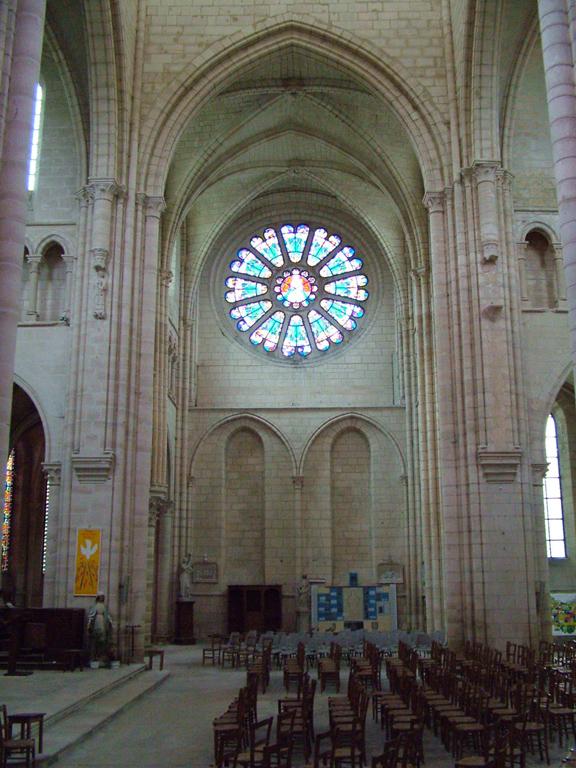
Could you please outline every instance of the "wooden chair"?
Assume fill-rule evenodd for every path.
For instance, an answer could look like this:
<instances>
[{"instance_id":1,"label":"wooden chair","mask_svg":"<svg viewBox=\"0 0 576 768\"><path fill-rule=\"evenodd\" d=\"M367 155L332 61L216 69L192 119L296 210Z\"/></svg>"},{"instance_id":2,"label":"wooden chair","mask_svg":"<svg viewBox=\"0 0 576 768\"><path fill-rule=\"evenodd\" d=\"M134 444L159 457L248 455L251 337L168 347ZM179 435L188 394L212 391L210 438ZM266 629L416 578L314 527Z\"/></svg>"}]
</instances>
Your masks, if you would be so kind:
<instances>
[{"instance_id":1,"label":"wooden chair","mask_svg":"<svg viewBox=\"0 0 576 768\"><path fill-rule=\"evenodd\" d=\"M214 761L216 768L220 768L236 754L246 742L248 727L248 711L247 703L248 689L241 689L236 700L232 702L227 711L213 721Z\"/></svg>"},{"instance_id":2,"label":"wooden chair","mask_svg":"<svg viewBox=\"0 0 576 768\"><path fill-rule=\"evenodd\" d=\"M220 663L221 667L225 667L227 662L229 662L231 667L236 667L238 664L238 653L241 641L241 637L239 632L232 632L229 637L227 643L223 644L221 648Z\"/></svg>"},{"instance_id":3,"label":"wooden chair","mask_svg":"<svg viewBox=\"0 0 576 768\"><path fill-rule=\"evenodd\" d=\"M284 662L283 677L284 687L288 693L294 684L299 692L302 688L304 676L306 672L305 666L306 662L305 646L303 642L299 642L297 648L295 657L287 657Z\"/></svg>"},{"instance_id":4,"label":"wooden chair","mask_svg":"<svg viewBox=\"0 0 576 768\"><path fill-rule=\"evenodd\" d=\"M396 768L399 753L400 743L400 739L395 739L387 742L384 746L384 751L379 755L372 758L371 768Z\"/></svg>"},{"instance_id":5,"label":"wooden chair","mask_svg":"<svg viewBox=\"0 0 576 768\"><path fill-rule=\"evenodd\" d=\"M270 746L270 739L274 717L270 717L255 723L249 728L248 748L238 752L234 755L233 768L240 766L243 768L263 768L265 760L265 748Z\"/></svg>"},{"instance_id":6,"label":"wooden chair","mask_svg":"<svg viewBox=\"0 0 576 768\"><path fill-rule=\"evenodd\" d=\"M6 705L2 705L1 710L0 733L0 750L1 768L8 768L16 762L20 765L32 768L36 765L36 757L35 742L33 738L22 738L18 739L10 738L10 731L8 711Z\"/></svg>"},{"instance_id":7,"label":"wooden chair","mask_svg":"<svg viewBox=\"0 0 576 768\"><path fill-rule=\"evenodd\" d=\"M8 737L10 739L14 738L14 729L19 727L20 735L20 739L28 739L32 738L32 729L35 724L38 729L38 746L37 753L43 753L43 736L44 718L46 713L34 712L17 712L7 715Z\"/></svg>"},{"instance_id":8,"label":"wooden chair","mask_svg":"<svg viewBox=\"0 0 576 768\"><path fill-rule=\"evenodd\" d=\"M270 640L265 643L262 651L254 654L252 659L247 664L247 675L255 675L261 688L262 693L265 693L270 681L270 674L272 659L272 641Z\"/></svg>"},{"instance_id":9,"label":"wooden chair","mask_svg":"<svg viewBox=\"0 0 576 768\"><path fill-rule=\"evenodd\" d=\"M332 643L329 657L318 661L318 675L320 683L320 689L322 693L329 684L334 685L337 692L340 692L340 676L341 648L338 644Z\"/></svg>"},{"instance_id":10,"label":"wooden chair","mask_svg":"<svg viewBox=\"0 0 576 768\"><path fill-rule=\"evenodd\" d=\"M206 662L210 662L212 666L220 665L220 661L222 646L222 637L219 635L210 635L210 646L203 648L202 653L202 663L204 666Z\"/></svg>"},{"instance_id":11,"label":"wooden chair","mask_svg":"<svg viewBox=\"0 0 576 768\"><path fill-rule=\"evenodd\" d=\"M332 741L331 732L327 731L316 735L314 743L314 747L313 762L307 762L305 768L322 768L330 765L331 756L332 748L331 750Z\"/></svg>"}]
</instances>

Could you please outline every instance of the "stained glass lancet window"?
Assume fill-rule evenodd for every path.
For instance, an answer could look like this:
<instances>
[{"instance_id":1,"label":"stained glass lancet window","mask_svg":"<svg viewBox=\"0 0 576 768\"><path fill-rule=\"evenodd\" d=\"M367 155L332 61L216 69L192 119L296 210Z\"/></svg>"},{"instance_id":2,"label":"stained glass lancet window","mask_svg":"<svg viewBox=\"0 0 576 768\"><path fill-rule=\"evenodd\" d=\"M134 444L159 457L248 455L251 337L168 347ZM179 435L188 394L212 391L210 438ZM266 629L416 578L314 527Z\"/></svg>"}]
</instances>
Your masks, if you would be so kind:
<instances>
[{"instance_id":1,"label":"stained glass lancet window","mask_svg":"<svg viewBox=\"0 0 576 768\"><path fill-rule=\"evenodd\" d=\"M313 227L304 223L296 225L286 223L278 227L269 227L253 236L236 254L229 266L230 273L225 279L225 300L230 304L229 315L240 332L251 332L246 336L252 344L281 359L304 358L336 348L358 327L358 322L365 314L368 278L364 272L363 260L359 258L354 247L344 244L339 234L331 234L323 227Z\"/></svg>"},{"instance_id":2,"label":"stained glass lancet window","mask_svg":"<svg viewBox=\"0 0 576 768\"><path fill-rule=\"evenodd\" d=\"M30 155L27 186L28 191L34 191L36 187L40 147L40 134L44 96L42 86L38 83L36 87L34 106L33 123L30 147Z\"/></svg>"},{"instance_id":3,"label":"stained glass lancet window","mask_svg":"<svg viewBox=\"0 0 576 768\"><path fill-rule=\"evenodd\" d=\"M6 467L5 480L4 509L2 521L0 547L0 568L2 572L7 572L9 564L10 533L13 502L13 490L15 453L13 449L9 455L8 461Z\"/></svg>"},{"instance_id":4,"label":"stained glass lancet window","mask_svg":"<svg viewBox=\"0 0 576 768\"><path fill-rule=\"evenodd\" d=\"M546 458L548 465L547 472L544 478L543 489L545 513L547 552L549 558L566 558L566 546L559 457L557 428L555 418L551 415L547 418L545 438Z\"/></svg>"}]
</instances>

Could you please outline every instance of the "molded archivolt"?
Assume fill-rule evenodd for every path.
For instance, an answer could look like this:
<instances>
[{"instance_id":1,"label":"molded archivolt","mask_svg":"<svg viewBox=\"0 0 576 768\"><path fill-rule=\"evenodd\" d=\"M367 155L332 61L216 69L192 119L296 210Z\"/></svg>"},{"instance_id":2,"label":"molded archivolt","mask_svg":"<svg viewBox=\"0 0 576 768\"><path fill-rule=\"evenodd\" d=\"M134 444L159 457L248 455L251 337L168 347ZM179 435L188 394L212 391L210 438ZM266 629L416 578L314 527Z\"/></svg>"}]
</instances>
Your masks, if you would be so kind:
<instances>
[{"instance_id":1,"label":"molded archivolt","mask_svg":"<svg viewBox=\"0 0 576 768\"><path fill-rule=\"evenodd\" d=\"M358 572L361 583L374 583L377 577L376 567L379 562L393 560L408 566L407 531L407 514L403 462L394 441L369 420L354 415L337 419L318 431L307 447L303 460L304 490L302 518L303 572L326 578L331 583L347 583L350 570Z\"/></svg>"},{"instance_id":2,"label":"molded archivolt","mask_svg":"<svg viewBox=\"0 0 576 768\"><path fill-rule=\"evenodd\" d=\"M393 109L402 124L419 159L427 190L444 188L444 174L440 148L447 144L440 128L443 123L431 97L423 87L412 88L409 76L397 62L392 63L381 50L375 50L366 42L344 33L320 29L314 24L274 19L249 36L239 35L211 48L175 81L165 97L159 100L143 130L142 155L148 161L142 164L141 188L154 195L163 194L169 167L175 147L188 122L203 104L263 57L282 48L300 47L332 63L336 71L346 74L382 97L384 103Z\"/></svg>"},{"instance_id":3,"label":"molded archivolt","mask_svg":"<svg viewBox=\"0 0 576 768\"><path fill-rule=\"evenodd\" d=\"M219 563L221 588L227 584L290 583L294 581L295 532L294 519L292 461L286 446L275 432L258 419L244 416L223 422L209 432L199 441L192 464L190 542L183 542L184 551L190 550L198 561L205 556Z\"/></svg>"}]
</instances>

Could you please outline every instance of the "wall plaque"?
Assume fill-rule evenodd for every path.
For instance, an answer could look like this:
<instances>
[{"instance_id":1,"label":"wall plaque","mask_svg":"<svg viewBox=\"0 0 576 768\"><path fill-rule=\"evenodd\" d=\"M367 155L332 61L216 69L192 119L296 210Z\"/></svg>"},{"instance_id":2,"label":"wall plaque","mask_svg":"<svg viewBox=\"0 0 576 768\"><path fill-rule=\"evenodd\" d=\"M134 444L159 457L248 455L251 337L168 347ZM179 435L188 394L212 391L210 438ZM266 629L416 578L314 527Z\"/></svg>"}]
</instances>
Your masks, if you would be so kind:
<instances>
[{"instance_id":1,"label":"wall plaque","mask_svg":"<svg viewBox=\"0 0 576 768\"><path fill-rule=\"evenodd\" d=\"M193 564L193 569L192 580L196 583L218 583L218 566L217 562L211 561L201 561Z\"/></svg>"}]
</instances>

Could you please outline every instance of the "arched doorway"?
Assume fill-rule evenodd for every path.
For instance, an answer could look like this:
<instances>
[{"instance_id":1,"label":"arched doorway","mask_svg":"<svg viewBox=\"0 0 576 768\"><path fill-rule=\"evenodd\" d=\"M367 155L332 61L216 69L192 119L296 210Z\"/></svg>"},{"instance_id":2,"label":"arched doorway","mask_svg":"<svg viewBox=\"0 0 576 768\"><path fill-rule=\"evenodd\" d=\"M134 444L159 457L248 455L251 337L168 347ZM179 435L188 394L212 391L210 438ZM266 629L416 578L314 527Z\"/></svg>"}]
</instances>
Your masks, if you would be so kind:
<instances>
[{"instance_id":1,"label":"arched doorway","mask_svg":"<svg viewBox=\"0 0 576 768\"><path fill-rule=\"evenodd\" d=\"M11 423L9 466L6 485L6 499L2 529L2 587L4 594L20 607L42 607L46 546L46 531L47 485L42 466L45 456L45 437L41 419L37 409L31 399L21 387L14 385Z\"/></svg>"}]
</instances>

